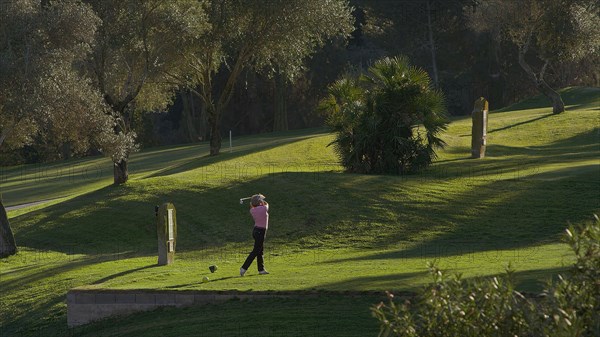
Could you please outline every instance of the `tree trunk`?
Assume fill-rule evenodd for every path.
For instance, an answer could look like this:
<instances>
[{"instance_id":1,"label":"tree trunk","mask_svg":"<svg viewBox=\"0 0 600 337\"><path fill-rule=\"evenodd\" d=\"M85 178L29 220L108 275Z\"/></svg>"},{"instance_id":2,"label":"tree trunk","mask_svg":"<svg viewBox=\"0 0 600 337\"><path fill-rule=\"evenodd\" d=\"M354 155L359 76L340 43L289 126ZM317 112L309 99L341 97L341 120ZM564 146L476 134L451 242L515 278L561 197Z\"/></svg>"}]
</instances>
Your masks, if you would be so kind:
<instances>
[{"instance_id":1,"label":"tree trunk","mask_svg":"<svg viewBox=\"0 0 600 337\"><path fill-rule=\"evenodd\" d=\"M531 41L531 34L526 43L520 48L518 56L518 60L519 64L533 82L538 90L552 101L554 114L559 114L565 111L565 107L560 94L553 89L545 82L544 77L545 71L549 63L547 59L539 74L539 75L534 72L530 65L526 62L525 57Z\"/></svg>"},{"instance_id":2,"label":"tree trunk","mask_svg":"<svg viewBox=\"0 0 600 337\"><path fill-rule=\"evenodd\" d=\"M188 91L181 91L180 95L182 99L183 106L182 113L182 122L185 129L184 132L188 142L196 142L198 137L196 129L194 125L194 119L193 102L192 104L193 97L190 95L188 95Z\"/></svg>"},{"instance_id":3,"label":"tree trunk","mask_svg":"<svg viewBox=\"0 0 600 337\"><path fill-rule=\"evenodd\" d=\"M128 179L128 176L127 159L122 159L118 162L114 164L114 185L118 185L126 183Z\"/></svg>"},{"instance_id":4,"label":"tree trunk","mask_svg":"<svg viewBox=\"0 0 600 337\"><path fill-rule=\"evenodd\" d=\"M4 141L7 137L9 132L8 128L3 128L5 129L0 130L0 147L1 147Z\"/></svg>"},{"instance_id":5,"label":"tree trunk","mask_svg":"<svg viewBox=\"0 0 600 337\"><path fill-rule=\"evenodd\" d=\"M190 125L193 131L194 142L201 140L202 125L201 120L201 110L199 113L196 109L195 98L193 93L190 89L189 93L190 113L191 111L190 118Z\"/></svg>"},{"instance_id":6,"label":"tree trunk","mask_svg":"<svg viewBox=\"0 0 600 337\"><path fill-rule=\"evenodd\" d=\"M288 129L287 107L286 102L286 85L285 81L281 75L277 74L274 80L274 118L273 131L287 131Z\"/></svg>"},{"instance_id":7,"label":"tree trunk","mask_svg":"<svg viewBox=\"0 0 600 337\"><path fill-rule=\"evenodd\" d=\"M541 78L536 84L537 89L552 101L553 107L553 114L559 114L565 111L565 106L560 94L553 89Z\"/></svg>"},{"instance_id":8,"label":"tree trunk","mask_svg":"<svg viewBox=\"0 0 600 337\"><path fill-rule=\"evenodd\" d=\"M435 46L435 42L433 36L433 30L431 16L431 7L430 0L427 0L426 4L427 8L428 31L428 35L431 54L432 66L433 78L435 87L438 88L439 86L439 81L437 64L436 57Z\"/></svg>"},{"instance_id":9,"label":"tree trunk","mask_svg":"<svg viewBox=\"0 0 600 337\"><path fill-rule=\"evenodd\" d=\"M0 200L0 258L4 258L16 254L17 248L12 230L9 223L7 213L1 199Z\"/></svg>"},{"instance_id":10,"label":"tree trunk","mask_svg":"<svg viewBox=\"0 0 600 337\"><path fill-rule=\"evenodd\" d=\"M201 104L200 109L199 124L199 128L198 128L201 139L199 140L204 141L208 138L208 133L209 135L207 128L208 123L207 112L206 104Z\"/></svg>"},{"instance_id":11,"label":"tree trunk","mask_svg":"<svg viewBox=\"0 0 600 337\"><path fill-rule=\"evenodd\" d=\"M208 115L208 119L210 130L210 155L214 156L219 154L221 146L221 141L222 139L220 131L220 111L216 107L212 106L208 106L207 109Z\"/></svg>"},{"instance_id":12,"label":"tree trunk","mask_svg":"<svg viewBox=\"0 0 600 337\"><path fill-rule=\"evenodd\" d=\"M67 141L61 147L62 158L63 160L67 160L71 158L71 142Z\"/></svg>"}]
</instances>

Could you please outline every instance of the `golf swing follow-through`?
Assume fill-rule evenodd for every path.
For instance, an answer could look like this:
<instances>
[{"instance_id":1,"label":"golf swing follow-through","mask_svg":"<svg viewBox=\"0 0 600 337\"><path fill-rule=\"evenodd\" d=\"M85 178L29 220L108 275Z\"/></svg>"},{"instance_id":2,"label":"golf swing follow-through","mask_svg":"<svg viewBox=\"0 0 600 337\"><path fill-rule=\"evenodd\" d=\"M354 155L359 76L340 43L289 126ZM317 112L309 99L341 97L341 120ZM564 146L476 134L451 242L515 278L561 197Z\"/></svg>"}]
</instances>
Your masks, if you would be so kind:
<instances>
[{"instance_id":1,"label":"golf swing follow-through","mask_svg":"<svg viewBox=\"0 0 600 337\"><path fill-rule=\"evenodd\" d=\"M240 276L244 276L244 275L256 257L259 275L264 275L269 274L264 267L263 250L266 233L268 227L269 213L268 215L269 205L265 200L265 196L259 193L249 197L240 199L240 204L243 204L244 200L250 199L250 212L254 221L254 226L252 234L254 241L254 246L244 263L240 269Z\"/></svg>"}]
</instances>

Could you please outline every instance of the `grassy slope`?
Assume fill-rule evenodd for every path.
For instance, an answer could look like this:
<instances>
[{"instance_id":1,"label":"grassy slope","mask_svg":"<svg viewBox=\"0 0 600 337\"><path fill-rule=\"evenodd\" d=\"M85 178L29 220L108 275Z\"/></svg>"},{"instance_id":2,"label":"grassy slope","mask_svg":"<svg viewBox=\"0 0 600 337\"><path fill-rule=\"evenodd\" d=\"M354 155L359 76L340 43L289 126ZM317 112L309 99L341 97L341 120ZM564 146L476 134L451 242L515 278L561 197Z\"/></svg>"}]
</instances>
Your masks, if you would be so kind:
<instances>
[{"instance_id":1,"label":"grassy slope","mask_svg":"<svg viewBox=\"0 0 600 337\"><path fill-rule=\"evenodd\" d=\"M333 290L410 289L428 281L424 263L435 259L442 267L462 272L466 277L499 273L509 261L517 268L523 289L537 289L540 281L562 269L572 258L557 238L568 222L577 222L600 210L599 89L567 89L565 99L571 110L555 117L539 98L490 115L487 159L470 161L470 119L460 118L452 123L445 137L449 145L433 168L415 177L343 175L328 144L333 137L318 130L241 138L232 152L213 158L205 157L207 145L155 149L134 155L131 162L132 176L128 186L110 187L110 163L104 159L89 159L45 166L4 169L1 188L9 205L44 199L69 196L40 206L9 212L22 253L0 263L0 335L20 331L29 336L65 328L64 295L68 289L79 286L125 288L280 290L328 289ZM236 199L259 191L267 195L272 205L266 260L271 276L234 277L249 248L249 219L246 206L240 206ZM179 235L177 263L173 266L156 268L153 205L169 200L178 208ZM115 322L83 329L78 333L93 335L98 331L120 335L137 325L167 324L161 317L175 317L180 311L168 310L159 314L143 314ZM224 326L222 321L210 320L212 309L195 308L182 312L208 319L188 319L183 326ZM245 305L227 304L220 308L240 320L243 331L261 331L245 315ZM261 311L285 313L280 320L291 319L297 306L311 306L306 303L262 303ZM349 299L337 299L331 311L350 310L355 317L362 309ZM307 326L325 326L327 319L304 318L289 326L289 331ZM221 267L208 284L199 282L212 262ZM349 332L366 330L334 328L330 331ZM279 320L264 323L277 330ZM372 332L373 324L357 318ZM192 330L174 328L184 335Z\"/></svg>"},{"instance_id":2,"label":"grassy slope","mask_svg":"<svg viewBox=\"0 0 600 337\"><path fill-rule=\"evenodd\" d=\"M382 299L371 296L351 298L335 296L323 296L319 298L273 299L258 302L244 301L232 301L219 305L211 305L181 309L161 309L155 312L137 314L133 317L110 319L100 323L78 328L75 332L77 336L91 336L116 337L161 336L230 337L254 336L275 337L281 336L298 337L331 336L358 337L375 335L378 330L377 322L370 315L370 307Z\"/></svg>"}]
</instances>

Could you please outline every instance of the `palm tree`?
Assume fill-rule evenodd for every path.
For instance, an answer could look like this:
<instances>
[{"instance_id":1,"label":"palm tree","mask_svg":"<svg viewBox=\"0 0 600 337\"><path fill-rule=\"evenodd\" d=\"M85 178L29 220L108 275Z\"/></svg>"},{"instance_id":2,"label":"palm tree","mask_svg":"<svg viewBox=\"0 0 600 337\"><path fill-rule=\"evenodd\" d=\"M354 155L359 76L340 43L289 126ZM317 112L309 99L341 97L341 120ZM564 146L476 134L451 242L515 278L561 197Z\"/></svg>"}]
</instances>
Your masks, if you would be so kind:
<instances>
[{"instance_id":1,"label":"palm tree","mask_svg":"<svg viewBox=\"0 0 600 337\"><path fill-rule=\"evenodd\" d=\"M423 69L411 66L406 56L380 59L363 74L347 74L329 86L329 95L321 103L320 108L328 114L327 123L337 135L333 143L343 165L349 172L362 173L409 173L427 167L435 157L435 149L446 145L439 135L447 127L448 121L445 115L446 110L443 94L432 87L428 74Z\"/></svg>"}]
</instances>

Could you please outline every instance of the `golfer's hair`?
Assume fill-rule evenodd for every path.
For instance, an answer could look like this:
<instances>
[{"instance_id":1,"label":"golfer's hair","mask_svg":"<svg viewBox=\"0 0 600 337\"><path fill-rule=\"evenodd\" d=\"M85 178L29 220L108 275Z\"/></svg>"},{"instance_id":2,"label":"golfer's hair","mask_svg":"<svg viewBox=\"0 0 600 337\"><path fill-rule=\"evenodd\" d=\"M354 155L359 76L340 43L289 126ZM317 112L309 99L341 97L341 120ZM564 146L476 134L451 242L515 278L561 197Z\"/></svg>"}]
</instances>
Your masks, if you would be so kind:
<instances>
[{"instance_id":1,"label":"golfer's hair","mask_svg":"<svg viewBox=\"0 0 600 337\"><path fill-rule=\"evenodd\" d=\"M260 194L256 194L252 196L251 201L251 205L254 207L260 206L260 205L263 200L264 196Z\"/></svg>"}]
</instances>

